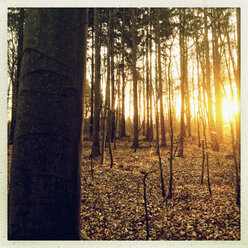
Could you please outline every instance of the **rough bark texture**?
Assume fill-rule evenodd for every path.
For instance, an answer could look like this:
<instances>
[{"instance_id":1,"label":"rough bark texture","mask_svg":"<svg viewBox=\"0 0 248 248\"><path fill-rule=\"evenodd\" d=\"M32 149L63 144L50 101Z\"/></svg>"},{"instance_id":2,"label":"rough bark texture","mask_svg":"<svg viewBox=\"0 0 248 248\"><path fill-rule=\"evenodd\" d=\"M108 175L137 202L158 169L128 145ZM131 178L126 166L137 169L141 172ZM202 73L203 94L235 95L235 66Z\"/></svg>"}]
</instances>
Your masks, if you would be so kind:
<instances>
[{"instance_id":1,"label":"rough bark texture","mask_svg":"<svg viewBox=\"0 0 248 248\"><path fill-rule=\"evenodd\" d=\"M9 199L8 239L13 240L74 240L79 239L79 168L80 149L83 106L82 102L83 94L84 62L86 51L87 15L87 9L61 9L28 9L24 37L24 54L21 66L21 74L18 100L17 121L13 151Z\"/></svg>"},{"instance_id":2,"label":"rough bark texture","mask_svg":"<svg viewBox=\"0 0 248 248\"><path fill-rule=\"evenodd\" d=\"M23 46L23 30L24 26L25 12L23 8L20 9L19 18L18 37L17 59L17 69L15 78L12 83L12 115L11 122L10 139L10 143L13 143L14 138L14 134L16 125L16 114L17 110L18 92L20 76L20 69L22 56Z\"/></svg>"}]
</instances>

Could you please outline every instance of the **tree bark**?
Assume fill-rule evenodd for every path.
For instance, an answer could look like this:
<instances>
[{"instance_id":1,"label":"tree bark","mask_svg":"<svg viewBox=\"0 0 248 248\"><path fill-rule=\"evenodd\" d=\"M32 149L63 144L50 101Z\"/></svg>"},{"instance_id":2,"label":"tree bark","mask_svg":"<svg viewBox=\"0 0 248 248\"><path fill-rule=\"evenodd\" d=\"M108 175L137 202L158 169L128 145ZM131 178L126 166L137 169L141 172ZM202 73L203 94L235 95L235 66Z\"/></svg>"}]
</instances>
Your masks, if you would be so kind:
<instances>
[{"instance_id":1,"label":"tree bark","mask_svg":"<svg viewBox=\"0 0 248 248\"><path fill-rule=\"evenodd\" d=\"M122 70L122 106L121 110L122 110L121 114L121 118L120 121L121 123L120 128L121 126L120 135L121 137L125 137L126 133L125 126L125 48L124 37L125 19L125 8L123 8L122 17L122 68L121 66Z\"/></svg>"},{"instance_id":2,"label":"tree bark","mask_svg":"<svg viewBox=\"0 0 248 248\"><path fill-rule=\"evenodd\" d=\"M219 23L218 20L218 13L215 13L219 10L214 9L213 12L214 23L212 27L213 47L213 69L214 73L215 99L215 113L216 127L218 143L222 142L223 140L223 132L222 128L223 122L223 104L222 97L223 99L221 84L221 79L220 75L221 67L220 69L221 61L221 60L219 52L219 39L218 34L217 32Z\"/></svg>"},{"instance_id":3,"label":"tree bark","mask_svg":"<svg viewBox=\"0 0 248 248\"><path fill-rule=\"evenodd\" d=\"M143 56L143 81L142 79L143 83L142 85L143 87L143 93L142 91L143 99L143 121L142 125L143 129L143 136L147 135L146 134L145 122L146 120L146 101L145 97L146 93L145 82L145 53Z\"/></svg>"},{"instance_id":4,"label":"tree bark","mask_svg":"<svg viewBox=\"0 0 248 248\"><path fill-rule=\"evenodd\" d=\"M160 42L160 38L158 38L158 66L159 84L159 91L160 109L160 114L161 132L161 146L167 146L166 141L165 123L164 119L163 98L163 93L162 76L161 59L161 51Z\"/></svg>"},{"instance_id":5,"label":"tree bark","mask_svg":"<svg viewBox=\"0 0 248 248\"><path fill-rule=\"evenodd\" d=\"M101 80L100 70L101 66L101 54L100 52L101 44L99 28L96 28L95 31L95 102L94 111L93 132L93 136L92 151L91 156L96 157L100 155L100 145L99 138L100 124L101 100L100 80ZM95 27L99 27L100 23L100 16L99 9L95 7L94 12L94 25Z\"/></svg>"},{"instance_id":6,"label":"tree bark","mask_svg":"<svg viewBox=\"0 0 248 248\"><path fill-rule=\"evenodd\" d=\"M153 139L153 111L152 102L153 104L152 97L153 93L152 78L152 26L151 15L151 11L149 16L150 20L149 19L150 29L150 38L149 42L150 58L149 64L150 70L149 69L150 76L149 74L150 82L149 92L150 102L150 120L149 129L150 127L149 136L149 141L152 141Z\"/></svg>"},{"instance_id":7,"label":"tree bark","mask_svg":"<svg viewBox=\"0 0 248 248\"><path fill-rule=\"evenodd\" d=\"M24 26L25 12L23 8L20 9L19 18L18 37L17 56L17 69L15 78L12 82L12 115L11 122L10 139L10 143L13 143L14 138L14 134L16 125L16 118L17 106L18 96L18 92L20 77L20 69L22 56L23 48L23 32Z\"/></svg>"},{"instance_id":8,"label":"tree bark","mask_svg":"<svg viewBox=\"0 0 248 248\"><path fill-rule=\"evenodd\" d=\"M170 53L168 69L168 79L169 97L169 113L170 131L170 156L169 160L170 164L170 174L169 187L168 194L167 198L171 198L172 196L173 178L173 144L174 136L173 123L172 108L172 104L173 100L172 99L173 87L171 77L171 52L172 44L170 47Z\"/></svg>"},{"instance_id":9,"label":"tree bark","mask_svg":"<svg viewBox=\"0 0 248 248\"><path fill-rule=\"evenodd\" d=\"M184 18L185 10L183 10L184 12L183 14L180 10L180 35L179 39L180 53L180 62L181 80L181 114L180 133L180 139L178 155L176 156L181 157L183 157L184 145L183 147L184 139L184 130L185 126L184 121L184 83L185 75L184 77L185 69L184 70L185 62L185 57L184 37Z\"/></svg>"},{"instance_id":10,"label":"tree bark","mask_svg":"<svg viewBox=\"0 0 248 248\"><path fill-rule=\"evenodd\" d=\"M146 33L147 33L146 42L146 98L147 116L147 131L146 135L148 140L149 140L150 134L150 96L149 98L150 90L150 81L149 74L150 76L149 69L149 63L148 59L149 47L149 31L148 26L147 24L147 28Z\"/></svg>"},{"instance_id":11,"label":"tree bark","mask_svg":"<svg viewBox=\"0 0 248 248\"><path fill-rule=\"evenodd\" d=\"M9 240L74 240L79 239L79 221L80 173L81 131L83 119L83 99L86 65L86 44L88 15L86 9L60 9L56 8L46 9L38 9L32 8L27 10L27 15L24 34L24 55L22 60L17 115L17 122L13 150L9 199L8 236Z\"/></svg>"},{"instance_id":12,"label":"tree bark","mask_svg":"<svg viewBox=\"0 0 248 248\"><path fill-rule=\"evenodd\" d=\"M186 120L188 132L188 136L191 137L191 114L190 97L189 89L188 74L188 42L186 34L184 40L184 69L183 67L184 72L184 76L185 92L185 96ZM186 132L185 133L186 135Z\"/></svg>"},{"instance_id":13,"label":"tree bark","mask_svg":"<svg viewBox=\"0 0 248 248\"><path fill-rule=\"evenodd\" d=\"M92 139L93 132L93 128L94 112L94 25L92 25L92 53L91 62L92 60L91 69L91 108L90 125L90 136Z\"/></svg>"},{"instance_id":14,"label":"tree bark","mask_svg":"<svg viewBox=\"0 0 248 248\"><path fill-rule=\"evenodd\" d=\"M115 120L116 116L114 115L116 114L115 107L115 76L114 71L115 73L114 58L114 29L113 25L114 19L114 9L109 8L110 21L110 44L111 49L110 50L111 68L111 142L114 142L115 138L116 131Z\"/></svg>"},{"instance_id":15,"label":"tree bark","mask_svg":"<svg viewBox=\"0 0 248 248\"><path fill-rule=\"evenodd\" d=\"M219 151L219 144L216 135L216 129L214 120L213 107L212 93L211 86L211 79L209 51L208 31L207 12L206 8L205 10L204 8L204 28L205 32L204 37L205 55L206 65L206 85L205 89L207 93L208 107L208 111L209 127L210 135L211 139L212 149L216 151Z\"/></svg>"},{"instance_id":16,"label":"tree bark","mask_svg":"<svg viewBox=\"0 0 248 248\"><path fill-rule=\"evenodd\" d=\"M238 8L236 9L237 27L237 74L237 79L236 83L237 87L237 102L238 108L236 118L236 133L237 137L236 144L238 149L239 155L240 153L241 146L240 139L240 77L241 69L240 63L241 59L240 54L241 47L240 34L240 8Z\"/></svg>"},{"instance_id":17,"label":"tree bark","mask_svg":"<svg viewBox=\"0 0 248 248\"><path fill-rule=\"evenodd\" d=\"M135 9L132 9L132 65L133 83L134 102L134 125L133 142L133 146L135 150L135 152L139 145L138 142L138 101L137 96L138 98L137 91L137 80L136 61L136 32L137 32L136 28L136 24Z\"/></svg>"}]
</instances>

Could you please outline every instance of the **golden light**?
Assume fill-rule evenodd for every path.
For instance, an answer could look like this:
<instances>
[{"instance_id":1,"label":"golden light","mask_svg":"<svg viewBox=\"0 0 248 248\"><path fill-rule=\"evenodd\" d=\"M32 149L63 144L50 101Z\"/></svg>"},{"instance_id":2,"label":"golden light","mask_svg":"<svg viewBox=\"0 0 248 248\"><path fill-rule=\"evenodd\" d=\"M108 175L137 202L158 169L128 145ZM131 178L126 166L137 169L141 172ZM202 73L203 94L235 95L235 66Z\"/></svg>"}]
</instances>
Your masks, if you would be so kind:
<instances>
[{"instance_id":1,"label":"golden light","mask_svg":"<svg viewBox=\"0 0 248 248\"><path fill-rule=\"evenodd\" d=\"M223 97L223 121L225 122L229 122L230 120L234 120L235 115L238 113L238 108L236 95L235 93L233 99L233 101L231 95L231 90L229 85L227 86L225 86L226 97ZM236 89L233 90L234 94L236 91Z\"/></svg>"},{"instance_id":2,"label":"golden light","mask_svg":"<svg viewBox=\"0 0 248 248\"><path fill-rule=\"evenodd\" d=\"M223 103L222 107L223 115L223 122L226 123L230 121L231 119L233 122L235 115L239 112L236 98L236 95L234 95L234 99L232 101L230 86L228 85L229 86L225 86L226 96L223 96ZM199 105L198 102L197 97L192 97L191 95L190 100L191 116L191 120L192 119L196 118L196 116L198 109ZM176 97L175 107L176 111L176 117L179 121L181 117L181 95L179 92ZM215 107L214 109L214 116L215 114ZM235 91L237 89L234 89L234 93Z\"/></svg>"}]
</instances>

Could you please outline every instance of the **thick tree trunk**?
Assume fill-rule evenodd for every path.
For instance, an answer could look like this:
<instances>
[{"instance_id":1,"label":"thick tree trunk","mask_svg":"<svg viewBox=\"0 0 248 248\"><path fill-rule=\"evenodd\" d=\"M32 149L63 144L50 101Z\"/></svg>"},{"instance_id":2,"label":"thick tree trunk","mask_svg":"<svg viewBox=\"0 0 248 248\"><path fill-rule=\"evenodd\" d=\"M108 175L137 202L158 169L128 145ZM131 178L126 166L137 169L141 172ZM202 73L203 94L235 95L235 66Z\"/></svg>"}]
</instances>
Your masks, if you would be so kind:
<instances>
[{"instance_id":1,"label":"thick tree trunk","mask_svg":"<svg viewBox=\"0 0 248 248\"><path fill-rule=\"evenodd\" d=\"M9 198L9 207L8 236L9 240L74 240L79 239L79 201L80 193L79 176L81 144L81 131L83 116L83 85L86 73L86 43L88 18L86 9L60 9L56 8L46 9L38 9L32 8L27 10L24 40L24 55L22 60L17 115L17 123L14 141Z\"/></svg>"},{"instance_id":2,"label":"thick tree trunk","mask_svg":"<svg viewBox=\"0 0 248 248\"><path fill-rule=\"evenodd\" d=\"M99 28L96 28L95 31L95 89L95 102L94 111L93 132L93 136L92 151L91 156L95 157L100 155L100 145L99 138L100 124L101 100L100 80L101 76L100 74L101 60L101 55L100 51L101 45ZM95 27L99 27L100 23L99 9L95 7L94 14L94 25Z\"/></svg>"}]
</instances>

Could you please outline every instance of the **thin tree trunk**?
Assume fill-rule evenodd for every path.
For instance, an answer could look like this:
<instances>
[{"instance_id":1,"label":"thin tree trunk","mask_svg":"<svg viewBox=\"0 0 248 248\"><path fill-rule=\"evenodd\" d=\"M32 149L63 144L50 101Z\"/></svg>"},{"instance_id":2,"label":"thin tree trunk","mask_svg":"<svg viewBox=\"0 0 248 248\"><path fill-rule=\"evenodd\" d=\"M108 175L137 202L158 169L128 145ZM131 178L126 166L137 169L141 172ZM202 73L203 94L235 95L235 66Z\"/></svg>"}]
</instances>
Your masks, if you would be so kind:
<instances>
[{"instance_id":1,"label":"thin tree trunk","mask_svg":"<svg viewBox=\"0 0 248 248\"><path fill-rule=\"evenodd\" d=\"M105 141L105 135L108 136L109 134L109 126L110 124L109 119L110 101L110 48L110 35L108 35L107 46L107 79L105 91L105 101L104 112L103 123L102 138L101 157L101 164L103 164L104 160ZM106 119L107 117L107 132L105 132L105 127ZM110 142L109 137L106 137L106 141L109 142ZM110 33L110 29L108 25L108 33ZM110 24L110 15L108 15L109 21ZM108 118L107 116L108 114Z\"/></svg>"},{"instance_id":2,"label":"thin tree trunk","mask_svg":"<svg viewBox=\"0 0 248 248\"><path fill-rule=\"evenodd\" d=\"M135 152L139 145L138 138L138 111L137 92L137 80L136 61L136 35L137 29L136 31L135 9L132 9L132 65L133 83L134 102L134 127L133 132L134 130L133 137L133 145Z\"/></svg>"},{"instance_id":3,"label":"thin tree trunk","mask_svg":"<svg viewBox=\"0 0 248 248\"><path fill-rule=\"evenodd\" d=\"M173 136L174 136L173 132L173 128L172 111L172 93L171 76L170 77L171 71L171 46L170 48L170 54L168 70L168 76L169 94L169 111L170 129L170 156L169 160L170 162L170 174L169 189L167 198L171 198L172 196L173 177Z\"/></svg>"},{"instance_id":4,"label":"thin tree trunk","mask_svg":"<svg viewBox=\"0 0 248 248\"><path fill-rule=\"evenodd\" d=\"M236 118L236 133L237 137L236 142L236 147L237 145L239 156L240 154L240 148L241 150L240 141L240 76L241 70L240 63L241 59L240 54L241 47L240 36L240 8L238 8L236 9L237 25L237 74L237 79L236 83L237 87L237 104L238 108Z\"/></svg>"},{"instance_id":5,"label":"thin tree trunk","mask_svg":"<svg viewBox=\"0 0 248 248\"><path fill-rule=\"evenodd\" d=\"M222 128L223 122L223 105L222 100L223 96L222 95L221 82L220 73L221 69L220 66L221 60L219 52L219 38L217 32L218 27L219 23L217 20L218 18L218 13L215 13L219 10L214 9L213 11L213 15L215 23L214 23L212 27L213 47L213 65L214 77L214 81L215 91L214 89L215 95L215 111L216 127L218 143L221 143L223 140L223 132Z\"/></svg>"},{"instance_id":6,"label":"thin tree trunk","mask_svg":"<svg viewBox=\"0 0 248 248\"><path fill-rule=\"evenodd\" d=\"M202 140L202 169L201 180L201 184L203 184L204 180L204 170L205 156L205 149L204 140Z\"/></svg>"},{"instance_id":7,"label":"thin tree trunk","mask_svg":"<svg viewBox=\"0 0 248 248\"><path fill-rule=\"evenodd\" d=\"M112 89L111 96L111 136L111 142L114 142L116 132L115 119L115 97L115 77L114 54L114 30L113 26L114 16L114 12L115 10L110 8L109 10L110 18L110 42L111 50L110 48L111 66L111 91Z\"/></svg>"},{"instance_id":8,"label":"thin tree trunk","mask_svg":"<svg viewBox=\"0 0 248 248\"><path fill-rule=\"evenodd\" d=\"M191 137L191 115L190 98L189 86L188 77L188 44L187 37L185 34L184 49L184 62L185 60L184 67L184 80L185 96L186 117L188 128L188 136ZM186 132L185 133L186 135Z\"/></svg>"},{"instance_id":9,"label":"thin tree trunk","mask_svg":"<svg viewBox=\"0 0 248 248\"><path fill-rule=\"evenodd\" d=\"M146 240L149 240L149 229L148 214L147 203L146 188L146 179L148 175L147 173L144 173L143 183L144 191L143 197L144 199L145 213L146 229Z\"/></svg>"},{"instance_id":10,"label":"thin tree trunk","mask_svg":"<svg viewBox=\"0 0 248 248\"><path fill-rule=\"evenodd\" d=\"M149 98L150 90L150 82L149 63L148 59L149 47L149 31L148 26L147 24L147 29L146 46L146 99L147 105L146 103L147 111L147 135L146 135L148 140L149 140L150 134L150 96Z\"/></svg>"},{"instance_id":11,"label":"thin tree trunk","mask_svg":"<svg viewBox=\"0 0 248 248\"><path fill-rule=\"evenodd\" d=\"M184 70L185 62L185 58L184 36L184 22L185 8L183 14L180 10L180 36L179 40L180 52L180 62L181 80L181 114L180 133L180 145L177 157L183 157L184 147L183 145L184 141L184 125L185 127L184 120L184 83L185 75L184 77L185 69Z\"/></svg>"},{"instance_id":12,"label":"thin tree trunk","mask_svg":"<svg viewBox=\"0 0 248 248\"><path fill-rule=\"evenodd\" d=\"M149 141L152 141L153 139L153 113L152 102L153 104L152 97L153 93L152 78L152 35L151 37L152 31L151 15L151 11L150 14L150 21L149 19L150 25L150 38L149 42L150 58L150 72L149 70L150 76L149 74L150 82L150 86L149 90L150 96L149 94L150 100L150 122L149 126L150 130L149 137Z\"/></svg>"},{"instance_id":13,"label":"thin tree trunk","mask_svg":"<svg viewBox=\"0 0 248 248\"><path fill-rule=\"evenodd\" d=\"M211 83L210 78L211 80L210 67L209 49L208 32L207 12L207 9L204 9L204 28L205 32L204 37L205 55L206 63L206 87L205 89L207 93L208 105L209 128L210 133L212 148L212 149L216 151L219 151L219 144L216 135L216 129L214 120L213 107L212 92L211 87Z\"/></svg>"},{"instance_id":14,"label":"thin tree trunk","mask_svg":"<svg viewBox=\"0 0 248 248\"><path fill-rule=\"evenodd\" d=\"M92 25L92 53L91 62L92 60L91 69L91 74L92 72L91 77L91 108L90 125L90 136L92 139L93 132L93 128L94 112L94 72L95 74L94 69L94 63L95 65L94 60L94 25Z\"/></svg>"},{"instance_id":15,"label":"thin tree trunk","mask_svg":"<svg viewBox=\"0 0 248 248\"><path fill-rule=\"evenodd\" d=\"M101 43L100 36L100 32L99 28L96 28L95 31L95 102L94 111L93 132L93 138L92 151L91 153L92 157L96 157L100 155L100 151L99 132L100 128L99 121L100 123L101 102L101 96L100 83L101 77L100 73L101 63L101 55L100 50L101 46L100 41ZM99 9L95 7L94 12L94 25L95 27L99 27L100 23L100 16Z\"/></svg>"},{"instance_id":16,"label":"thin tree trunk","mask_svg":"<svg viewBox=\"0 0 248 248\"><path fill-rule=\"evenodd\" d=\"M166 141L165 123L164 118L163 94L162 76L161 59L161 53L160 40L158 37L158 66L159 84L159 93L160 109L160 113L161 137L161 146L167 146Z\"/></svg>"},{"instance_id":17,"label":"thin tree trunk","mask_svg":"<svg viewBox=\"0 0 248 248\"><path fill-rule=\"evenodd\" d=\"M200 149L201 145L200 139L201 141L200 132L200 118L201 102L201 93L200 76L199 59L199 55L197 50L196 54L197 62L197 72L198 88L198 103L197 120L197 124L198 140L198 146Z\"/></svg>"},{"instance_id":18,"label":"thin tree trunk","mask_svg":"<svg viewBox=\"0 0 248 248\"><path fill-rule=\"evenodd\" d=\"M145 124L146 118L146 102L145 97L146 93L145 84L145 54L143 57L143 124L142 122L143 130L143 136L147 135L146 134Z\"/></svg>"},{"instance_id":19,"label":"thin tree trunk","mask_svg":"<svg viewBox=\"0 0 248 248\"><path fill-rule=\"evenodd\" d=\"M125 128L125 48L124 37L125 19L125 10L123 7L122 22L122 57L122 107L122 111L121 115L122 115L120 120L121 122L121 126L120 135L121 137L125 137L126 133Z\"/></svg>"},{"instance_id":20,"label":"thin tree trunk","mask_svg":"<svg viewBox=\"0 0 248 248\"><path fill-rule=\"evenodd\" d=\"M158 156L159 154L159 121L158 104L159 96L158 79L158 64L157 47L158 47L156 43L155 60L155 90L154 94L155 104L155 110L156 126L156 139L157 150L156 152Z\"/></svg>"}]
</instances>

